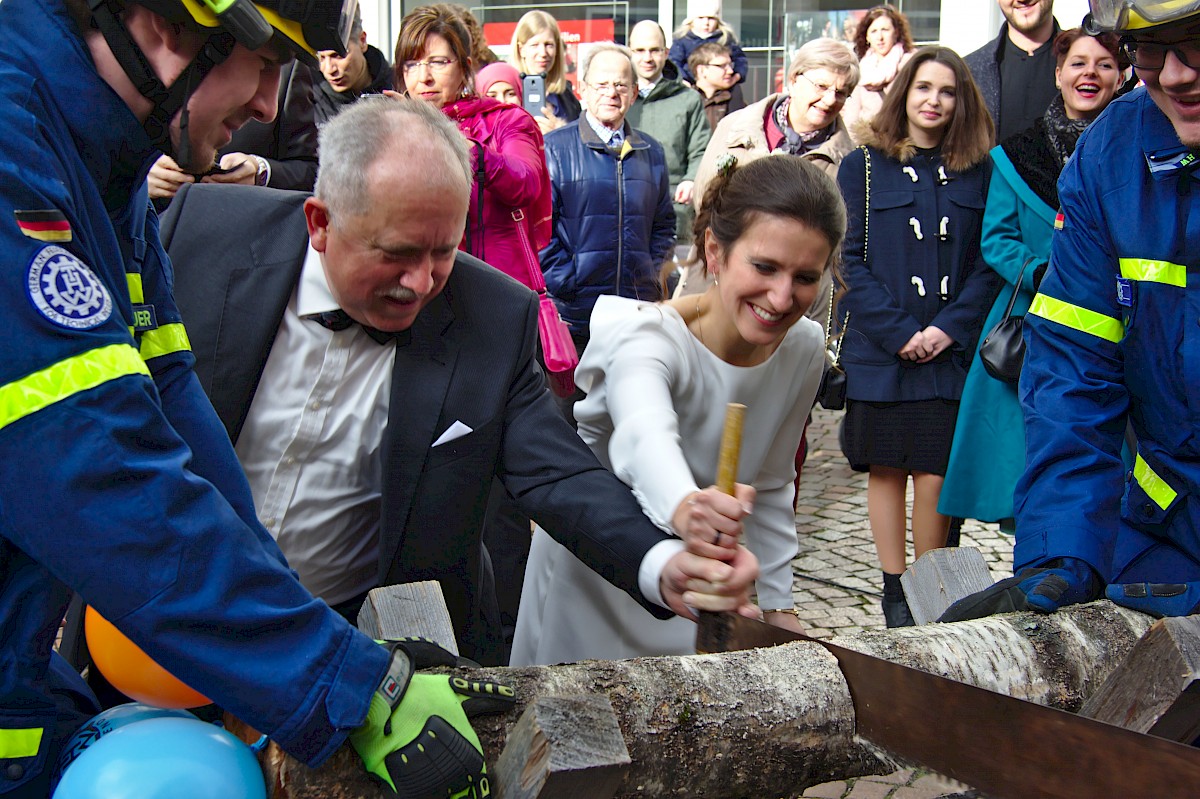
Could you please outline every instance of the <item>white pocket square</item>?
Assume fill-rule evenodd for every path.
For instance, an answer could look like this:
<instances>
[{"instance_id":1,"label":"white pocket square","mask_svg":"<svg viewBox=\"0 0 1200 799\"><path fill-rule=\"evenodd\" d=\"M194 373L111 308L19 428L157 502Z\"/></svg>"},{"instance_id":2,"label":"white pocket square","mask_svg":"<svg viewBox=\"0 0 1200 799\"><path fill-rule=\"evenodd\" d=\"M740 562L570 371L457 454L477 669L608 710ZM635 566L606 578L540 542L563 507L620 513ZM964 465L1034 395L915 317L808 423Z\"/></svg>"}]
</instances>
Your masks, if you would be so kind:
<instances>
[{"instance_id":1,"label":"white pocket square","mask_svg":"<svg viewBox=\"0 0 1200 799\"><path fill-rule=\"evenodd\" d=\"M433 444L432 447L437 447L470 434L474 430L460 421L456 421L441 434Z\"/></svg>"}]
</instances>

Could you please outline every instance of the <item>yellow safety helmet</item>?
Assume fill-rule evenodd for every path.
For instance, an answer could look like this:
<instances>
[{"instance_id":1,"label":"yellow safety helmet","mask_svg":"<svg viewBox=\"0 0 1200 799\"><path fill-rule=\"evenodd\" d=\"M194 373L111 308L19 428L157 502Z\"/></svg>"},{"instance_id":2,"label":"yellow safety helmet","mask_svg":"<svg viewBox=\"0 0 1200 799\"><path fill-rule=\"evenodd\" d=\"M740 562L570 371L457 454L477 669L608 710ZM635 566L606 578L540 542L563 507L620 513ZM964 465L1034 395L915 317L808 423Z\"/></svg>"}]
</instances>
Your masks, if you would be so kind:
<instances>
[{"instance_id":1,"label":"yellow safety helmet","mask_svg":"<svg viewBox=\"0 0 1200 799\"><path fill-rule=\"evenodd\" d=\"M1200 0L1089 0L1090 10L1086 24L1091 32L1106 32L1129 33L1180 21L1190 17L1200 15Z\"/></svg>"},{"instance_id":2,"label":"yellow safety helmet","mask_svg":"<svg viewBox=\"0 0 1200 799\"><path fill-rule=\"evenodd\" d=\"M316 52L329 49L343 55L347 52L353 23L359 0L146 0L142 3L163 13L169 17L178 17L180 9L196 24L204 28L220 28L231 33L238 42L252 50L258 49L274 39L288 48L301 60L316 67ZM163 8L170 4L174 9Z\"/></svg>"}]
</instances>

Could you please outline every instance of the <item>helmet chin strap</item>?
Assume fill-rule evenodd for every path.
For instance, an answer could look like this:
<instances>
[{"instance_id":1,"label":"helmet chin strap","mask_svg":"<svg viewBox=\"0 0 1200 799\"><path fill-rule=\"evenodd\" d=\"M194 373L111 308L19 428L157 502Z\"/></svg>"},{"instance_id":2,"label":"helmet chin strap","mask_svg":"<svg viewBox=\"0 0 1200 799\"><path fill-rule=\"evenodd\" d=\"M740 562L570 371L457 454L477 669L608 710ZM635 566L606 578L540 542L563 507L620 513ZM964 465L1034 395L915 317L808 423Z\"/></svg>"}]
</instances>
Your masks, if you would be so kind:
<instances>
[{"instance_id":1,"label":"helmet chin strap","mask_svg":"<svg viewBox=\"0 0 1200 799\"><path fill-rule=\"evenodd\" d=\"M165 86L120 19L116 0L90 0L92 17L117 61L138 92L152 103L152 111L142 126L154 144L165 153L173 157L185 171L203 172L212 166L191 164L191 149L188 132L188 99L211 70L229 57L236 43L233 34L214 28L197 55L169 87ZM170 122L180 112L179 148L173 145L170 135Z\"/></svg>"}]
</instances>

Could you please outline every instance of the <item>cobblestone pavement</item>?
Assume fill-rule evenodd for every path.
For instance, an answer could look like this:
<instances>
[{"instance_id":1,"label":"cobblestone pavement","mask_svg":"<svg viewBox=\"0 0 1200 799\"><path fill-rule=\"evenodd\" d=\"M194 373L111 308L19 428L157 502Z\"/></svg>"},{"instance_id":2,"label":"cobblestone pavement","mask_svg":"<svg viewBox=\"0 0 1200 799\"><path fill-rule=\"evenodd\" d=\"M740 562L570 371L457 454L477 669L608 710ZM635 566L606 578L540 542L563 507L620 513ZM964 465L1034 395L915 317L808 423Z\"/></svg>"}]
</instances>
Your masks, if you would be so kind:
<instances>
[{"instance_id":1,"label":"cobblestone pavement","mask_svg":"<svg viewBox=\"0 0 1200 799\"><path fill-rule=\"evenodd\" d=\"M810 452L802 474L797 512L797 527L800 541L799 554L794 563L795 576L794 593L800 618L814 637L827 638L885 626L880 606L882 579L869 527L866 502L866 475L851 471L841 453L836 436L841 414L816 409L809 431ZM824 799L933 799L959 794L969 788L945 777L918 769L905 769L891 774L822 784L809 788L803 796ZM997 525L968 520L963 526L961 545L980 548L996 580L1012 574L1012 538L1000 533Z\"/></svg>"}]
</instances>

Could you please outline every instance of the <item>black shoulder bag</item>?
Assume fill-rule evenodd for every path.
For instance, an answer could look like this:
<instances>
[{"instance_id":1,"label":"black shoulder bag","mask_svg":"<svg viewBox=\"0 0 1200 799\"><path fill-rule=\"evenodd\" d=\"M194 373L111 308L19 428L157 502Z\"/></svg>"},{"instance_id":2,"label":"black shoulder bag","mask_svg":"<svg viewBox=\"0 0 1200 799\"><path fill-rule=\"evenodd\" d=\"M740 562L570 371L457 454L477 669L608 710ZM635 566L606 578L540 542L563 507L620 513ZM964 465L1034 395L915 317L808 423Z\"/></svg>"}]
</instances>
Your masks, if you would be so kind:
<instances>
[{"instance_id":1,"label":"black shoulder bag","mask_svg":"<svg viewBox=\"0 0 1200 799\"><path fill-rule=\"evenodd\" d=\"M1024 315L1013 316L1012 311L1019 294L1025 271L1035 258L1031 256L1024 263L1019 274L1017 282L1002 319L988 332L980 347L980 357L985 369L989 375L998 380L1015 384L1020 376L1025 348L1023 337L1023 327Z\"/></svg>"}]
</instances>

